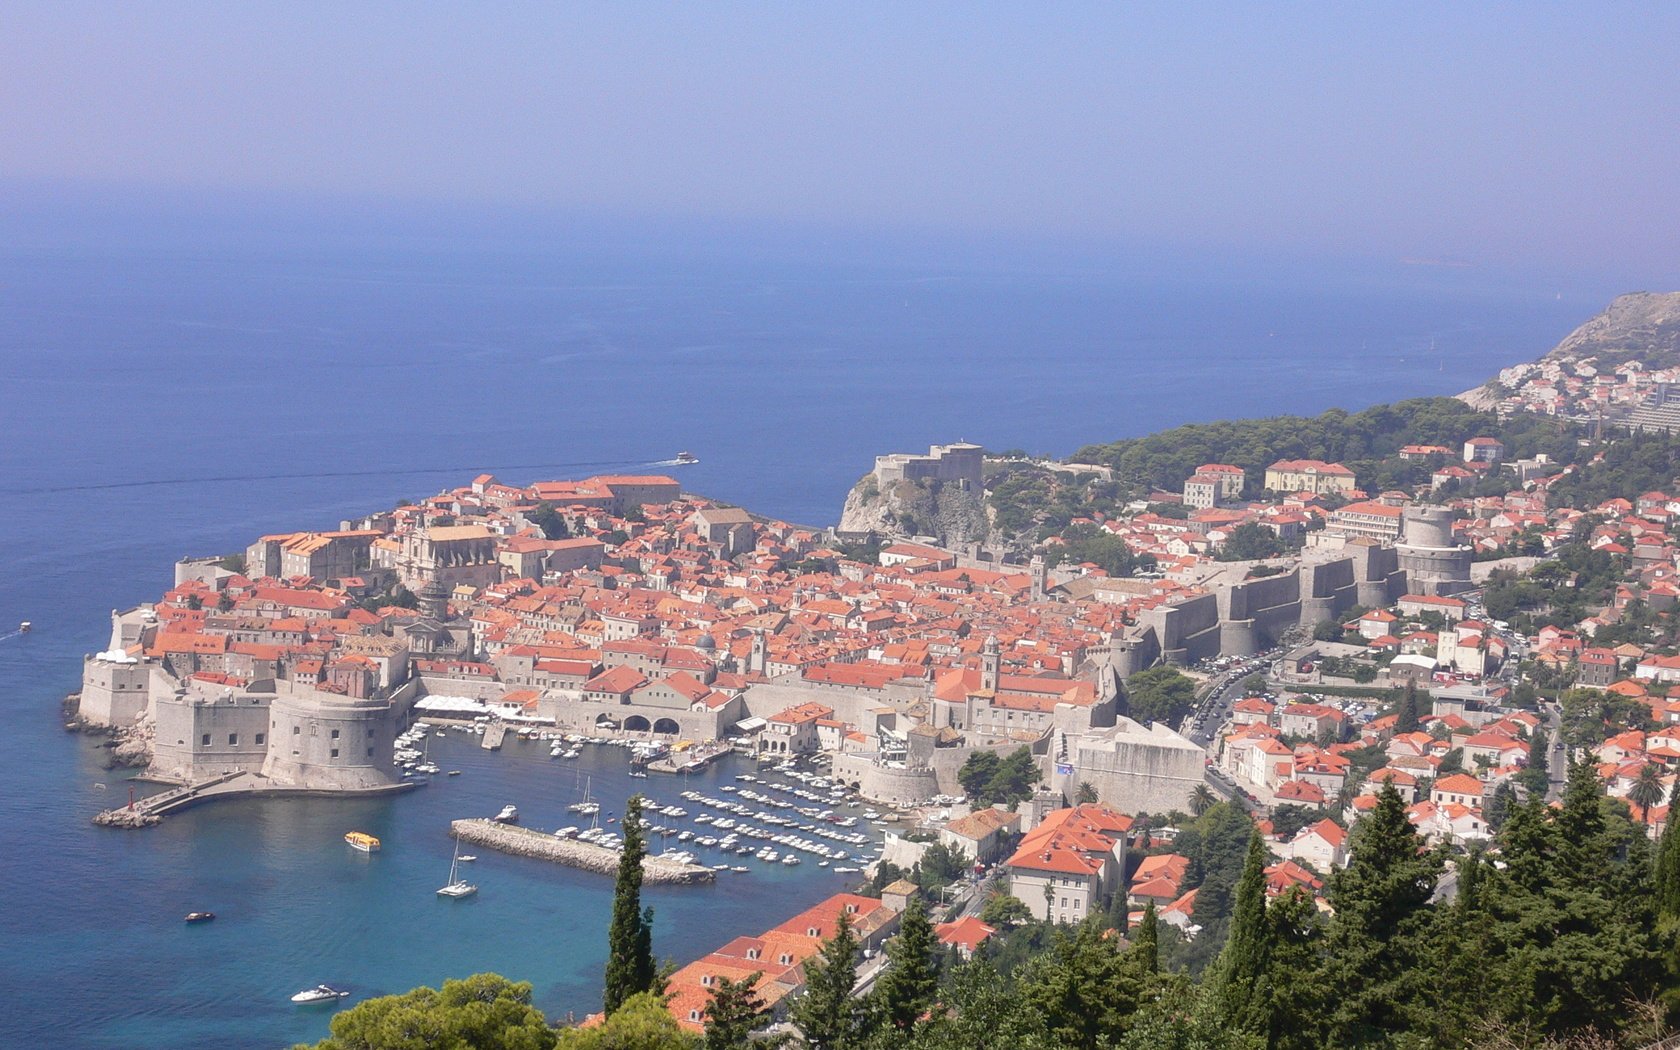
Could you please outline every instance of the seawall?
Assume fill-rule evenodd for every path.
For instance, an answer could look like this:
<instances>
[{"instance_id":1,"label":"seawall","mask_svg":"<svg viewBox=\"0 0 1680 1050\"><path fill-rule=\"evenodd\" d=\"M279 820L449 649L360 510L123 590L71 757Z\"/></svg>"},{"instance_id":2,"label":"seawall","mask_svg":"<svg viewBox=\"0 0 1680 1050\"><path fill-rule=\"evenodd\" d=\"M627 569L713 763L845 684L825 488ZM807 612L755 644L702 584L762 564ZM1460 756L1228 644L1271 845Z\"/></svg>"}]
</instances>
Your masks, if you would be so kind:
<instances>
[{"instance_id":1,"label":"seawall","mask_svg":"<svg viewBox=\"0 0 1680 1050\"><path fill-rule=\"evenodd\" d=\"M608 876L616 875L619 865L619 853L607 848L530 829L503 824L481 818L455 820L451 824L451 834L460 841L514 855L554 862ZM649 855L643 859L644 882L655 884L695 884L715 881L715 872L703 866L678 863Z\"/></svg>"}]
</instances>

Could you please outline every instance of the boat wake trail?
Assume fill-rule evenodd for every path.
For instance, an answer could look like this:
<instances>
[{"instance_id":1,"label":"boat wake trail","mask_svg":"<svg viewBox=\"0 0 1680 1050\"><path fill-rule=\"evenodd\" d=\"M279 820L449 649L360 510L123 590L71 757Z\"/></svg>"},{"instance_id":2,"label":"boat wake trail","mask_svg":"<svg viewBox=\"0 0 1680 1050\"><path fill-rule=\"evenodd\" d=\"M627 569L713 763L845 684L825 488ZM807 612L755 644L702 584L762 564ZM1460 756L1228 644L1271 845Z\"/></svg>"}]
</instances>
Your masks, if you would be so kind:
<instances>
[{"instance_id":1,"label":"boat wake trail","mask_svg":"<svg viewBox=\"0 0 1680 1050\"><path fill-rule=\"evenodd\" d=\"M389 478L434 475L450 475L465 476L484 471L484 466L466 467L402 468L376 470L227 475L87 483L14 489L14 494L34 495L139 488L285 480L314 480L356 478ZM651 463L640 461L586 461L582 462L512 465L506 465L495 468L504 471L578 470L666 465L675 465L678 461Z\"/></svg>"},{"instance_id":2,"label":"boat wake trail","mask_svg":"<svg viewBox=\"0 0 1680 1050\"><path fill-rule=\"evenodd\" d=\"M0 633L0 642L8 641L14 638L20 637L26 632L21 629L14 629L8 632Z\"/></svg>"}]
</instances>

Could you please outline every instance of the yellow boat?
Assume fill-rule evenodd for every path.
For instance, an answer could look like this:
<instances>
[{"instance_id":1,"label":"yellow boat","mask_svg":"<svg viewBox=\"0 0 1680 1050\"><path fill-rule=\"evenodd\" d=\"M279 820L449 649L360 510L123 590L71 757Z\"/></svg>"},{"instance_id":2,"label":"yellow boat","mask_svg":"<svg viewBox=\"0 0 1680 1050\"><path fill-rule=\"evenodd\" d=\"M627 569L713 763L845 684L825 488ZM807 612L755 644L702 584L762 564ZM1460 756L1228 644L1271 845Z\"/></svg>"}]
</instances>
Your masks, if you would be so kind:
<instances>
[{"instance_id":1,"label":"yellow boat","mask_svg":"<svg viewBox=\"0 0 1680 1050\"><path fill-rule=\"evenodd\" d=\"M369 834L357 831L351 831L344 836L345 841L354 848L366 853L378 852L381 847L380 839Z\"/></svg>"}]
</instances>

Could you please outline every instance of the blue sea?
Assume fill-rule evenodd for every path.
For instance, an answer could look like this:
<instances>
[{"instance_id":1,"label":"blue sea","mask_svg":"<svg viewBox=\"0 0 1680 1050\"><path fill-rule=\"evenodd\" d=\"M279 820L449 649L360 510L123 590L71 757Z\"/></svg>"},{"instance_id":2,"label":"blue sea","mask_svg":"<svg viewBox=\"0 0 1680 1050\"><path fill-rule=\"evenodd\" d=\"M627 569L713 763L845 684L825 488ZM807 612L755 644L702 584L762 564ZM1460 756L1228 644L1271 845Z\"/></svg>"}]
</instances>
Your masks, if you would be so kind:
<instances>
[{"instance_id":1,"label":"blue sea","mask_svg":"<svg viewBox=\"0 0 1680 1050\"><path fill-rule=\"evenodd\" d=\"M361 998L490 969L534 983L537 1002L554 1018L598 1005L610 884L569 870L487 854L472 869L482 893L459 905L434 898L450 859L447 821L517 803L535 826L560 825L583 764L608 802L631 792L618 751L557 763L534 743L484 754L456 735L437 741L436 760L464 774L387 802L246 802L188 811L145 833L96 830L88 818L127 797L124 776L103 770L97 742L62 730L58 701L77 686L81 655L105 647L109 610L156 597L178 557L232 551L263 532L325 526L492 471L511 482L643 469L686 448L702 459L679 474L686 487L806 524L829 524L875 454L961 439L1052 454L1193 420L1358 407L1405 396L1452 393L1545 350L1621 288L1560 289L1549 279L1383 264L1266 264L1085 249L1067 255L788 236L615 234L600 222L564 237L500 225L493 236L421 236L351 223L303 236L270 219L244 230L233 218L171 230L87 222L57 238L48 222L0 243L0 631L29 618L34 633L0 637L0 850L10 889L0 919L1 1046L273 1048L324 1036L329 1013L294 1009L286 997L319 981L341 983ZM844 878L811 865L724 878L712 889L654 891L658 952L680 961L778 921L841 887ZM353 827L379 834L386 850L371 859L345 849L340 836ZM206 907L221 918L189 929L179 916ZM636 781L669 796L679 784Z\"/></svg>"}]
</instances>

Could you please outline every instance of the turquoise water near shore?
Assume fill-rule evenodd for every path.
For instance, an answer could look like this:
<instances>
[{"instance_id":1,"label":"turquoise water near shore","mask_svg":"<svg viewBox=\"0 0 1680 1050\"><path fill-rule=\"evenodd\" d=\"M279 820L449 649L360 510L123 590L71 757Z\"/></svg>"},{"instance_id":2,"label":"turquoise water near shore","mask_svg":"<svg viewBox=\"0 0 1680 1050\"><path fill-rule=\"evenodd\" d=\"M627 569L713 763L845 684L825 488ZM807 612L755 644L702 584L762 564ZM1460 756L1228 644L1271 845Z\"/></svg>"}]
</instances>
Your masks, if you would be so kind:
<instances>
[{"instance_id":1,"label":"turquoise water near shore","mask_svg":"<svg viewBox=\"0 0 1680 1050\"><path fill-rule=\"evenodd\" d=\"M439 763L465 772L400 799L218 803L136 834L93 829L88 817L125 797L122 778L102 770L96 742L62 731L57 702L77 685L81 655L105 647L109 610L157 597L177 557L239 549L260 533L323 526L495 470L512 481L638 468L691 448L703 462L679 471L685 486L799 522L828 524L875 454L960 438L1050 453L1198 419L1343 407L1463 389L1508 363L1537 356L1621 288L1590 289L1559 300L1552 286L1458 272L1227 274L1136 265L1061 269L920 263L901 255L841 263L720 249L713 255L530 245L456 252L428 245L327 250L225 239L163 251L116 243L49 251L0 245L0 631L29 618L36 632L0 639L0 848L13 889L0 916L0 981L13 994L0 1019L0 1045L68 1047L277 1047L324 1033L327 1014L296 1011L285 997L315 981L342 981L361 998L489 968L535 983L539 1003L554 1016L595 1005L605 951L608 881L534 862L485 854L475 869L480 898L456 904L434 898L448 868L447 820L518 804L537 827L563 822L546 809L572 789L573 768L532 745L493 755L446 737ZM843 881L812 864L722 879L714 888L654 890L658 951L681 961L782 920ZM354 826L380 834L388 847L371 860L346 849L340 836ZM598 795L629 794L607 767L623 754L599 750ZM180 915L204 907L222 916L207 927L182 927Z\"/></svg>"}]
</instances>

